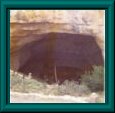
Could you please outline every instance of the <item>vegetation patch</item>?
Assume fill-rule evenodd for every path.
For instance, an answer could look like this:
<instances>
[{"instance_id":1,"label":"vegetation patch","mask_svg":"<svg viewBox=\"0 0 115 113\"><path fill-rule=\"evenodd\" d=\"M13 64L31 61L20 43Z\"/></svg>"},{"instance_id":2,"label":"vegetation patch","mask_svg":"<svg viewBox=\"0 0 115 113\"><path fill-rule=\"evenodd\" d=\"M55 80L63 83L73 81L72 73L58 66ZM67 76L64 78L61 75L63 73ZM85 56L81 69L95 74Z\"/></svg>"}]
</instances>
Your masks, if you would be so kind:
<instances>
[{"instance_id":1,"label":"vegetation patch","mask_svg":"<svg viewBox=\"0 0 115 113\"><path fill-rule=\"evenodd\" d=\"M66 80L60 85L57 83L49 85L47 82L40 80L36 80L32 78L30 73L27 75L26 76L20 73L19 73L12 71L10 73L10 85L11 91L17 92L28 93L34 92L37 93L41 93L47 95L63 95L80 96L89 95L94 92L99 93L97 92L101 92L101 97L96 101L102 101L103 99L102 93L104 90L104 71L103 67L100 67L94 66L94 71L92 73L88 73L88 72L83 75L82 75L81 79L81 83L79 84L78 85L77 81L72 81Z\"/></svg>"},{"instance_id":2,"label":"vegetation patch","mask_svg":"<svg viewBox=\"0 0 115 113\"><path fill-rule=\"evenodd\" d=\"M93 67L94 71L92 73L88 72L83 75L82 76L81 80L81 84L83 84L87 86L89 88L90 88L91 91L95 92L99 91L103 91L104 89L104 68L101 66L95 66Z\"/></svg>"}]
</instances>

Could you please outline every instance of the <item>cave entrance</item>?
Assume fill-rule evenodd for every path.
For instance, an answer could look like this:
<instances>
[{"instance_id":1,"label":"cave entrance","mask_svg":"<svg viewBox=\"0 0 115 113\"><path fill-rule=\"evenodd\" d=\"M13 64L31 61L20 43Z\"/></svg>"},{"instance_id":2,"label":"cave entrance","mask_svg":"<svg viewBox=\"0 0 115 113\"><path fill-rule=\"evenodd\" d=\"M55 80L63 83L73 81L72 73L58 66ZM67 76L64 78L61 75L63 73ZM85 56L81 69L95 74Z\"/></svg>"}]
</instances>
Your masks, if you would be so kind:
<instances>
[{"instance_id":1,"label":"cave entrance","mask_svg":"<svg viewBox=\"0 0 115 113\"><path fill-rule=\"evenodd\" d=\"M81 75L87 71L92 71L94 65L99 66L103 65L103 59L102 52L97 43L95 39L95 37L88 35L72 34L66 33L46 33L48 34L39 35L39 40L29 43L24 46L19 50L15 53L12 55L16 57L11 59L15 61L13 61L13 67L11 67L16 69L16 71L26 74L27 74L31 72L32 73L32 77L36 79L42 79L48 82L49 83L59 82L61 83L66 80L73 80L78 81ZM17 62L18 62L18 66L19 67L15 68Z\"/></svg>"}]
</instances>

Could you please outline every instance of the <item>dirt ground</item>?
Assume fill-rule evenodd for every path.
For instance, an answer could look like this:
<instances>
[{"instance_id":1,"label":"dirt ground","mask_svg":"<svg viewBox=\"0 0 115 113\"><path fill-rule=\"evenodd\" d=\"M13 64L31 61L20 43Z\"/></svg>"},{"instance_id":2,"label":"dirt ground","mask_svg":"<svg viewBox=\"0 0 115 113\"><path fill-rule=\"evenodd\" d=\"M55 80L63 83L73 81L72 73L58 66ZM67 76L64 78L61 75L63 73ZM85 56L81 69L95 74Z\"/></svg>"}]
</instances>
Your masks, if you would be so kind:
<instances>
[{"instance_id":1,"label":"dirt ground","mask_svg":"<svg viewBox=\"0 0 115 113\"><path fill-rule=\"evenodd\" d=\"M97 97L99 96L94 93L89 96L81 97L76 97L67 95L61 96L47 95L35 93L23 93L15 92L11 92L10 95L10 103L95 103L97 98L99 98Z\"/></svg>"}]
</instances>

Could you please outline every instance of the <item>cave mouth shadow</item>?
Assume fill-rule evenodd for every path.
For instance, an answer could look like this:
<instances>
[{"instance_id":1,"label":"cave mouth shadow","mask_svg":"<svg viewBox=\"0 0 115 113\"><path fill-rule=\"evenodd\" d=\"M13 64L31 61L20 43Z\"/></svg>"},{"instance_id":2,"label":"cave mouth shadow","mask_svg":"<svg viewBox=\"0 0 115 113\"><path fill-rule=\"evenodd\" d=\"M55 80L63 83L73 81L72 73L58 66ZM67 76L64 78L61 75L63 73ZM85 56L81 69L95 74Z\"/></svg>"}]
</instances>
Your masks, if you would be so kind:
<instances>
[{"instance_id":1,"label":"cave mouth shadow","mask_svg":"<svg viewBox=\"0 0 115 113\"><path fill-rule=\"evenodd\" d=\"M79 81L81 76L82 75L86 72L89 71L93 71L93 66L103 66L104 63L101 49L99 47L96 41L96 37L94 37L90 35L80 34L60 33L45 33L47 34L43 34L39 35L40 39L39 37L40 40L29 43L24 46L19 50L20 58L18 59L20 63L20 65L18 69L16 70L19 72L26 74L26 75L31 72L32 73L32 77L36 79L42 79L49 83L54 83L58 81L60 83L64 82L66 80L72 80ZM29 57L27 59L25 58L28 54ZM24 62L23 59L26 59ZM28 53L27 55L25 54Z\"/></svg>"}]
</instances>

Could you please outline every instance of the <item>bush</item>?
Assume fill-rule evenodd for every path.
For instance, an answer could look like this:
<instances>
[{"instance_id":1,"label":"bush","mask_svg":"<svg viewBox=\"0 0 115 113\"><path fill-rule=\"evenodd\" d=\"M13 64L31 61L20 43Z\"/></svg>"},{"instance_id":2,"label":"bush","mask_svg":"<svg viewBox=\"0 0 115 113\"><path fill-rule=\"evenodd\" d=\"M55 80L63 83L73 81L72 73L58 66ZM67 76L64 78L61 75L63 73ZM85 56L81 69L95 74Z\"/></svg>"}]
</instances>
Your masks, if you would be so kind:
<instances>
[{"instance_id":1,"label":"bush","mask_svg":"<svg viewBox=\"0 0 115 113\"><path fill-rule=\"evenodd\" d=\"M15 72L9 72L11 73L10 78L10 86L12 91L23 92L27 92L25 93L30 92L41 92L43 88L44 90L46 87L46 83L42 83L37 81L37 80L31 78L29 79L28 77L24 77L25 75Z\"/></svg>"},{"instance_id":2,"label":"bush","mask_svg":"<svg viewBox=\"0 0 115 113\"><path fill-rule=\"evenodd\" d=\"M80 85L75 82L76 81L71 81L65 80L63 84L59 86L58 93L61 95L71 95L76 96L85 94L89 94L90 92L90 91L87 86L83 85Z\"/></svg>"},{"instance_id":3,"label":"bush","mask_svg":"<svg viewBox=\"0 0 115 113\"><path fill-rule=\"evenodd\" d=\"M91 73L86 73L83 75L82 76L81 80L81 84L83 84L89 87L91 91L100 91L104 90L104 68L100 66L95 66L93 67L94 71L90 74Z\"/></svg>"}]
</instances>

